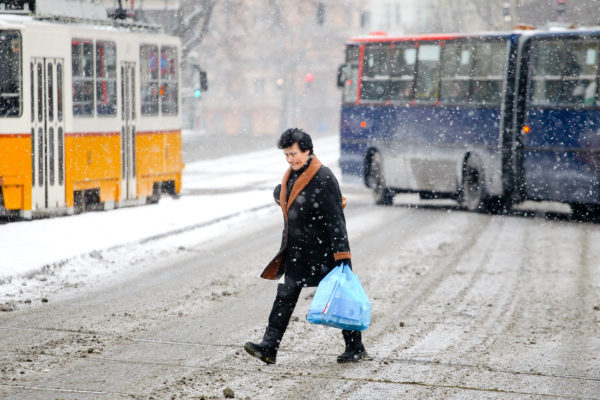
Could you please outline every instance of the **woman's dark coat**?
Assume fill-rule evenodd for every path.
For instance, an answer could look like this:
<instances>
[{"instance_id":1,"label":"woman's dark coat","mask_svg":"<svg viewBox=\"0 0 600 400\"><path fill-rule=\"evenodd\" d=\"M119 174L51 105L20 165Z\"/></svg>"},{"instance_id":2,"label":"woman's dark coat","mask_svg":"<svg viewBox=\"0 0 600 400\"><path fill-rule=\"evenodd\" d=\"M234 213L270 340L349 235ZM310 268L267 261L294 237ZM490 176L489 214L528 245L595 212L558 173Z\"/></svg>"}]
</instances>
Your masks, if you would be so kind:
<instances>
[{"instance_id":1,"label":"woman's dark coat","mask_svg":"<svg viewBox=\"0 0 600 400\"><path fill-rule=\"evenodd\" d=\"M301 286L317 286L321 279L338 264L339 260L350 259L350 252L343 210L343 201L338 182L330 169L324 166L314 155L300 171L288 170L283 178L278 202L282 209L284 217L284 227L280 250L260 276L266 279L278 279L285 273L287 278L291 278Z\"/></svg>"}]
</instances>

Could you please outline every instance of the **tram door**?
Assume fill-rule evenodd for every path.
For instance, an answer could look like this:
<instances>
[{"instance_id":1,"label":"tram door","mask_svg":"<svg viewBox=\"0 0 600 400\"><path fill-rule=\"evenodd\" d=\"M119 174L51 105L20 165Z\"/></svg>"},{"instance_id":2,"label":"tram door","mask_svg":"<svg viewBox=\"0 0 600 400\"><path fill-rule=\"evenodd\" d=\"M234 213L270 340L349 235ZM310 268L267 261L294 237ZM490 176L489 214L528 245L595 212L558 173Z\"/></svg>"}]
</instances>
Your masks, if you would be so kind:
<instances>
[{"instance_id":1,"label":"tram door","mask_svg":"<svg viewBox=\"0 0 600 400\"><path fill-rule=\"evenodd\" d=\"M30 63L31 71L31 102L32 172L32 210L65 207L65 176L63 90L63 59L51 58L32 58Z\"/></svg>"},{"instance_id":2,"label":"tram door","mask_svg":"<svg viewBox=\"0 0 600 400\"><path fill-rule=\"evenodd\" d=\"M121 135L121 158L122 172L121 200L130 199L135 199L137 196L137 189L136 178L137 174L136 159L136 114L135 109L136 105L135 96L135 63L127 62L121 63L121 116L122 120Z\"/></svg>"}]
</instances>

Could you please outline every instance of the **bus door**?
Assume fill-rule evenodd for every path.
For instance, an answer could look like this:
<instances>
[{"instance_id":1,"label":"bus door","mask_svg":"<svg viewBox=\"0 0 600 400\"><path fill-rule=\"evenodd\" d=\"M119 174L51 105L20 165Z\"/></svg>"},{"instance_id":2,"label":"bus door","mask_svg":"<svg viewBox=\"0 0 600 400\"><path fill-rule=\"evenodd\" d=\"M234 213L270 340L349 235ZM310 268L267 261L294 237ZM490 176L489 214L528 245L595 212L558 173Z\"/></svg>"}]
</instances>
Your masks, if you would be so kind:
<instances>
[{"instance_id":1,"label":"bus door","mask_svg":"<svg viewBox=\"0 0 600 400\"><path fill-rule=\"evenodd\" d=\"M32 210L63 207L65 202L64 124L63 101L63 60L54 58L32 58L30 63L31 71L31 100L32 174Z\"/></svg>"},{"instance_id":2,"label":"bus door","mask_svg":"<svg viewBox=\"0 0 600 400\"><path fill-rule=\"evenodd\" d=\"M121 175L121 200L137 198L137 179L136 154L136 113L135 109L136 105L135 96L135 63L129 62L123 62L121 65L121 96L122 100L121 107L121 116L122 120L121 135L121 164L122 168Z\"/></svg>"},{"instance_id":3,"label":"bus door","mask_svg":"<svg viewBox=\"0 0 600 400\"><path fill-rule=\"evenodd\" d=\"M600 111L597 104L597 77L599 46L597 41L584 38L547 38L535 41L532 48L530 93L522 132L523 150L523 175L527 197L542 200L550 200L573 203L597 203L600 196L598 185L600 166L597 155L600 146L597 127L600 123Z\"/></svg>"}]
</instances>

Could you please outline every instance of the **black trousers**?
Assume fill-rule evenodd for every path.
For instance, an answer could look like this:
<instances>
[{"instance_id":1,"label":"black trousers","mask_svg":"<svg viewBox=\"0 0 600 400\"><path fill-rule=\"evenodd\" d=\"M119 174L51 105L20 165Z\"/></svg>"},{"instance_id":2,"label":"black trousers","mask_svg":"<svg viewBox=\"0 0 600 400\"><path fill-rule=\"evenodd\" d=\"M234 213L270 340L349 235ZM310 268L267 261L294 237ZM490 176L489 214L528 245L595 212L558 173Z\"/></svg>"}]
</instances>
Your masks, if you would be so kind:
<instances>
[{"instance_id":1,"label":"black trousers","mask_svg":"<svg viewBox=\"0 0 600 400\"><path fill-rule=\"evenodd\" d=\"M282 333L283 334L287 328L290 319L295 307L301 291L302 287L293 280L285 276L284 283L278 284L276 297L269 317L269 327L273 328Z\"/></svg>"},{"instance_id":2,"label":"black trousers","mask_svg":"<svg viewBox=\"0 0 600 400\"><path fill-rule=\"evenodd\" d=\"M302 286L293 280L285 276L284 283L278 284L277 293L269 318L268 327L274 329L283 334L286 330L295 307L302 289ZM345 339L349 334L352 335L354 333L361 334L357 331L352 331L342 330L342 333Z\"/></svg>"}]
</instances>

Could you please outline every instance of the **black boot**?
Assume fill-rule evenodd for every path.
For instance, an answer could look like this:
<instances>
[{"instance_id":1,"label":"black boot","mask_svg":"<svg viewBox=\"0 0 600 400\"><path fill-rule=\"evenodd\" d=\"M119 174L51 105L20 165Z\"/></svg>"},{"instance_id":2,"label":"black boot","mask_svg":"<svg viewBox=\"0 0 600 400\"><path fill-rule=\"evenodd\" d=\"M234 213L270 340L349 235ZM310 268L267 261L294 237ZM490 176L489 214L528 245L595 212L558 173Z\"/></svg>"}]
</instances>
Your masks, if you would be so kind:
<instances>
[{"instance_id":1,"label":"black boot","mask_svg":"<svg viewBox=\"0 0 600 400\"><path fill-rule=\"evenodd\" d=\"M267 327L263 339L261 343L257 344L250 342L245 343L244 348L249 354L260 359L267 364L276 364L276 356L283 333L271 327Z\"/></svg>"},{"instance_id":2,"label":"black boot","mask_svg":"<svg viewBox=\"0 0 600 400\"><path fill-rule=\"evenodd\" d=\"M343 363L356 362L369 356L368 355L362 342L361 333L360 331L356 331L342 330L343 335L345 343L345 352L338 356L337 361L339 363Z\"/></svg>"},{"instance_id":3,"label":"black boot","mask_svg":"<svg viewBox=\"0 0 600 400\"><path fill-rule=\"evenodd\" d=\"M244 345L244 349L250 354L260 359L267 364L274 364L276 361L276 356L279 345L288 324L301 290L301 287L290 284L279 284L277 290L277 295L272 307L269 317L269 322L264 335L263 341L259 344L248 342Z\"/></svg>"}]
</instances>

